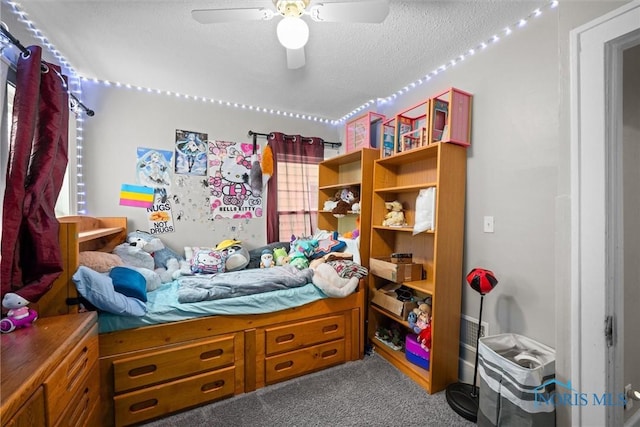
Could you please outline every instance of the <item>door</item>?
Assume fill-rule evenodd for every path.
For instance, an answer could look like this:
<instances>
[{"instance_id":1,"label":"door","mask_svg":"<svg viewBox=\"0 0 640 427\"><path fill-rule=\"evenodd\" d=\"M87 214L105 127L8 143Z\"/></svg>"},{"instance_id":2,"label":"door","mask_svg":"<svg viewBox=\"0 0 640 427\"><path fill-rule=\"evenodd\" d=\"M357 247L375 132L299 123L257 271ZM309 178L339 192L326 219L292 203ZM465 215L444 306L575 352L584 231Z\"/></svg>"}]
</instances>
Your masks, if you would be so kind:
<instances>
[{"instance_id":1,"label":"door","mask_svg":"<svg viewBox=\"0 0 640 427\"><path fill-rule=\"evenodd\" d=\"M637 52L634 47L640 44L640 1L635 1L571 32L572 62L571 76L572 190L572 311L571 318L572 340L571 379L576 390L588 397L586 404L572 406L572 421L574 425L615 426L640 424L639 402L624 411L624 386L630 383L639 390L637 361L640 357L637 344L638 276L638 242L640 238L638 172L628 156L638 156L640 141L638 137L638 86L631 88L635 81L624 77L625 63ZM625 114L635 114L635 122L632 116L625 118Z\"/></svg>"},{"instance_id":2,"label":"door","mask_svg":"<svg viewBox=\"0 0 640 427\"><path fill-rule=\"evenodd\" d=\"M623 332L623 386L631 390L640 390L640 368L637 363L640 359L640 323L637 311L640 300L640 244L640 189L638 185L640 181L640 115L640 40L638 44L623 51L623 126L622 141L623 203L623 245L624 249L623 292L624 315ZM635 401L631 407L624 411L624 421L630 424L630 419L637 419L640 426L640 401Z\"/></svg>"}]
</instances>

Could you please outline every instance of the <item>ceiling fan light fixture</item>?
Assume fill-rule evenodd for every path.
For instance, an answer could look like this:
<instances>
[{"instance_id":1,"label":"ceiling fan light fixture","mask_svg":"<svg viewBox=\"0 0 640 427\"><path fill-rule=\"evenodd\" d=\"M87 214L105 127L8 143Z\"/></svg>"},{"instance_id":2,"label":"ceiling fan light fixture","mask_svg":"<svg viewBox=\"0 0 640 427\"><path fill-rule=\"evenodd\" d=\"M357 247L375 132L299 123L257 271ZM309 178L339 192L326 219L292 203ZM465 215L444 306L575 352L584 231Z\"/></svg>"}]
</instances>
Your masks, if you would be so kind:
<instances>
[{"instance_id":1,"label":"ceiling fan light fixture","mask_svg":"<svg viewBox=\"0 0 640 427\"><path fill-rule=\"evenodd\" d=\"M309 38L309 28L306 22L299 18L285 17L278 23L276 32L278 39L283 46L288 49L299 49L305 46Z\"/></svg>"}]
</instances>

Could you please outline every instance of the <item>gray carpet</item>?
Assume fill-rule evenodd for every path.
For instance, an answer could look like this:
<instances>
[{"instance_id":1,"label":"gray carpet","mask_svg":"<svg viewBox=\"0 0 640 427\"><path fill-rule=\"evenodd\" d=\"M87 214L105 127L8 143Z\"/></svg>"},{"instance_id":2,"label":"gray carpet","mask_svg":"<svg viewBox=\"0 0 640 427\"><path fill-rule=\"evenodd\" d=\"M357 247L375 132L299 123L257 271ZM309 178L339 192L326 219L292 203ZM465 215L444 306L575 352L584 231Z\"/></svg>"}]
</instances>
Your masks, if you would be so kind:
<instances>
[{"instance_id":1,"label":"gray carpet","mask_svg":"<svg viewBox=\"0 0 640 427\"><path fill-rule=\"evenodd\" d=\"M459 427L476 425L457 415L447 404L444 391L431 395L376 353L359 360L277 384L164 418L144 425L161 427L168 426L193 427L200 426L262 426L266 427L295 426L366 426L405 427L413 425Z\"/></svg>"}]
</instances>

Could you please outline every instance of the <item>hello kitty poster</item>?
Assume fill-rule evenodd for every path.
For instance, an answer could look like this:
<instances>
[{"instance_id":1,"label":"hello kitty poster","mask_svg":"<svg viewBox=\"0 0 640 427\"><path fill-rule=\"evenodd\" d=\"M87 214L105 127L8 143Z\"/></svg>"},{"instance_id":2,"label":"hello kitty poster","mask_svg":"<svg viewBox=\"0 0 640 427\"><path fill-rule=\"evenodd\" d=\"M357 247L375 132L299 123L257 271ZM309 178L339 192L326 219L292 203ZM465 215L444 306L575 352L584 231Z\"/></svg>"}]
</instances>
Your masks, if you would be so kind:
<instances>
[{"instance_id":1,"label":"hello kitty poster","mask_svg":"<svg viewBox=\"0 0 640 427\"><path fill-rule=\"evenodd\" d=\"M249 180L251 168L251 158L253 151L253 145L249 143L242 143L222 141L208 141L208 163L211 210L214 219L250 219L263 216L261 195L253 194Z\"/></svg>"}]
</instances>

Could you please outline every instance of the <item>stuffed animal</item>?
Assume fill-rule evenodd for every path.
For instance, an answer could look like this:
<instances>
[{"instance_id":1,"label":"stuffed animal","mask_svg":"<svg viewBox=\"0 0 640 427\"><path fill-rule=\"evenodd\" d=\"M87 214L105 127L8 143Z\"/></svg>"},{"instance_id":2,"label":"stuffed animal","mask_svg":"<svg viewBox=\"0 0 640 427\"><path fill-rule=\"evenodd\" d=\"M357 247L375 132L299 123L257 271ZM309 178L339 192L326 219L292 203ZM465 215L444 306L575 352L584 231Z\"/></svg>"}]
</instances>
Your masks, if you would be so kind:
<instances>
[{"instance_id":1,"label":"stuffed animal","mask_svg":"<svg viewBox=\"0 0 640 427\"><path fill-rule=\"evenodd\" d=\"M127 239L130 246L134 246L142 249L153 257L154 264L151 268L159 274L163 284L173 280L173 275L179 268L180 261L185 259L170 248L166 247L160 239L147 232L137 230L128 234ZM147 266L134 264L134 266L148 268Z\"/></svg>"},{"instance_id":2,"label":"stuffed animal","mask_svg":"<svg viewBox=\"0 0 640 427\"><path fill-rule=\"evenodd\" d=\"M262 252L261 257L260 268L268 268L275 267L273 252L272 251L268 249L264 249Z\"/></svg>"},{"instance_id":3,"label":"stuffed animal","mask_svg":"<svg viewBox=\"0 0 640 427\"><path fill-rule=\"evenodd\" d=\"M334 198L336 202L335 206L331 211L335 217L340 218L344 216L351 211L355 212L359 212L360 208L359 200L359 193L357 187L350 187L338 191ZM356 205L356 209L354 209L354 205Z\"/></svg>"},{"instance_id":4,"label":"stuffed animal","mask_svg":"<svg viewBox=\"0 0 640 427\"><path fill-rule=\"evenodd\" d=\"M290 260L289 264L301 270L309 267L309 259L318 246L318 241L314 239L304 238L298 238L292 235L292 240L290 244L290 249L289 254Z\"/></svg>"},{"instance_id":5,"label":"stuffed animal","mask_svg":"<svg viewBox=\"0 0 640 427\"><path fill-rule=\"evenodd\" d=\"M278 266L289 264L290 260L290 259L285 248L283 247L281 248L275 248L273 251L273 258L275 261L275 265Z\"/></svg>"},{"instance_id":6,"label":"stuffed animal","mask_svg":"<svg viewBox=\"0 0 640 427\"><path fill-rule=\"evenodd\" d=\"M2 307L9 309L6 317L0 320L0 332L4 333L8 333L20 328L31 326L37 319L38 315L36 311L27 307L30 302L15 293L6 293L2 301Z\"/></svg>"},{"instance_id":7,"label":"stuffed animal","mask_svg":"<svg viewBox=\"0 0 640 427\"><path fill-rule=\"evenodd\" d=\"M402 204L396 200L391 202L385 202L385 207L388 211L383 220L382 226L397 227L406 225L405 218Z\"/></svg>"},{"instance_id":8,"label":"stuffed animal","mask_svg":"<svg viewBox=\"0 0 640 427\"><path fill-rule=\"evenodd\" d=\"M225 265L225 271L231 272L241 270L247 267L250 261L250 255L248 250L241 245L241 241L230 239L228 239L221 242L216 246L216 250L223 251L226 258Z\"/></svg>"}]
</instances>

